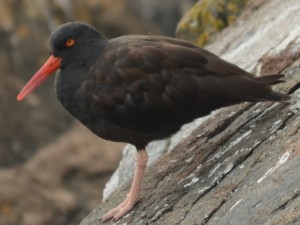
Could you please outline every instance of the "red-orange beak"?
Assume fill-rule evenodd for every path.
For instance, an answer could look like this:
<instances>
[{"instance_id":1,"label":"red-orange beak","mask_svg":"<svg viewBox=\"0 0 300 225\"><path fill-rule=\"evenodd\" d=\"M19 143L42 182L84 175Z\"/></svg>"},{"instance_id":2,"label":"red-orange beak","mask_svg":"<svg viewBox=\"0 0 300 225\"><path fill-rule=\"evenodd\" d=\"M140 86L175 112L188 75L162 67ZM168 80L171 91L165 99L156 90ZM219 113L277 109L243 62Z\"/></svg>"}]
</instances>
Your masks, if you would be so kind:
<instances>
[{"instance_id":1,"label":"red-orange beak","mask_svg":"<svg viewBox=\"0 0 300 225\"><path fill-rule=\"evenodd\" d=\"M22 100L29 94L33 91L54 72L58 69L60 68L62 59L58 57L55 57L51 55L44 65L40 68L27 84L25 86L22 90L17 97L17 100L20 101Z\"/></svg>"}]
</instances>

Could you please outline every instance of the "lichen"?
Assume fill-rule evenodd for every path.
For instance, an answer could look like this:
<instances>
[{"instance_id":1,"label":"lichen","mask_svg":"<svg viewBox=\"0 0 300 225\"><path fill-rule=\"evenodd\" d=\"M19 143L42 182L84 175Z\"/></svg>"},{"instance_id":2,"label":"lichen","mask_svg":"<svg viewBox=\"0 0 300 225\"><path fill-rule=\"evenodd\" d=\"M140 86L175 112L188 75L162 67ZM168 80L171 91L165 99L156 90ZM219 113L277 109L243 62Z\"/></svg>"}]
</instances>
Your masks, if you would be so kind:
<instances>
[{"instance_id":1,"label":"lichen","mask_svg":"<svg viewBox=\"0 0 300 225\"><path fill-rule=\"evenodd\" d=\"M189 10L178 24L176 34L177 37L191 41L201 46L203 46L213 39L217 32L236 21L237 17L245 6L248 0L217 0L213 1L209 0L200 0Z\"/></svg>"}]
</instances>

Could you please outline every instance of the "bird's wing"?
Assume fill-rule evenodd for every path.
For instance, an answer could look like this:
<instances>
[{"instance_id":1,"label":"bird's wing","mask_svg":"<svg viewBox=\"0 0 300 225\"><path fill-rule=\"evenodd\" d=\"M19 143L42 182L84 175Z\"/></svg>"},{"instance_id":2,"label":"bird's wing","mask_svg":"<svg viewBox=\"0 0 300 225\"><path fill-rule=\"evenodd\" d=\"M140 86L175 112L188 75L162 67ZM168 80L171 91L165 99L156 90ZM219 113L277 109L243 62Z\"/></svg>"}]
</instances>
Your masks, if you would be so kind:
<instances>
[{"instance_id":1,"label":"bird's wing","mask_svg":"<svg viewBox=\"0 0 300 225\"><path fill-rule=\"evenodd\" d=\"M102 56L91 74L97 74L96 83L94 82L89 89L90 101L90 106L95 113L99 113L123 127L131 126L140 131L152 132L161 126L174 125L179 126L196 118L210 113L214 109L237 102L242 97L234 96L242 93L239 86L250 91L251 85L244 87L246 82L251 83L252 78L243 70L188 42L170 38L146 36L127 36L127 38L111 40L103 51Z\"/></svg>"}]
</instances>

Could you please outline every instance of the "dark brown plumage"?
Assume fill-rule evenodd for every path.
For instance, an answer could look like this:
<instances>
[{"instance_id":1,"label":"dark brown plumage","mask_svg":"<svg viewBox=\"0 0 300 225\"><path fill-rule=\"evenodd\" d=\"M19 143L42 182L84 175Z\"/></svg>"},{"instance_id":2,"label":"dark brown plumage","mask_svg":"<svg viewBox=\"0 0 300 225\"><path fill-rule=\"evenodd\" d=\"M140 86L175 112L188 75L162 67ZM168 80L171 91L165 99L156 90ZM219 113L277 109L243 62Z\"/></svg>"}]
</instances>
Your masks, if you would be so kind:
<instances>
[{"instance_id":1,"label":"dark brown plumage","mask_svg":"<svg viewBox=\"0 0 300 225\"><path fill-rule=\"evenodd\" d=\"M59 68L61 69L56 76L55 88L58 98L67 110L98 136L113 141L127 142L136 146L138 150L143 150L150 141L165 138L179 130L182 125L207 114L218 108L247 101L255 102L260 101L287 101L289 96L271 90L271 85L281 82L283 75L279 74L261 77L256 77L234 65L221 59L213 54L186 41L160 36L130 35L108 40L91 26L78 22L72 22L61 26L54 31L50 39L51 51L51 56L48 64L51 65L48 74ZM122 207L106 216L104 220L112 217L118 219L131 209L125 201ZM37 85L30 85L18 96L19 101ZM124 204L129 209L124 214ZM136 200L131 202L130 206L135 204ZM129 194L134 195L132 189Z\"/></svg>"}]
</instances>

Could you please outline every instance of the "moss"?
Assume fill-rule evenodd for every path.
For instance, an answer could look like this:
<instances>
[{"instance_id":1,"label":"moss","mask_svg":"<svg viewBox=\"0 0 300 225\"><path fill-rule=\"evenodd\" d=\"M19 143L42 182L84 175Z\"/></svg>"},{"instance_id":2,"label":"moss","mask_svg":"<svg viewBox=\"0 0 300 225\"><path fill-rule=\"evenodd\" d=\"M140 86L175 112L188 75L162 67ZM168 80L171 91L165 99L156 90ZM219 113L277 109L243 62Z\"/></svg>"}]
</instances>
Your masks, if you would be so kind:
<instances>
[{"instance_id":1,"label":"moss","mask_svg":"<svg viewBox=\"0 0 300 225\"><path fill-rule=\"evenodd\" d=\"M177 37L191 41L201 46L203 46L212 40L218 32L234 22L245 6L248 0L217 0L213 1L209 0L200 0L187 12L178 24L176 34Z\"/></svg>"}]
</instances>

